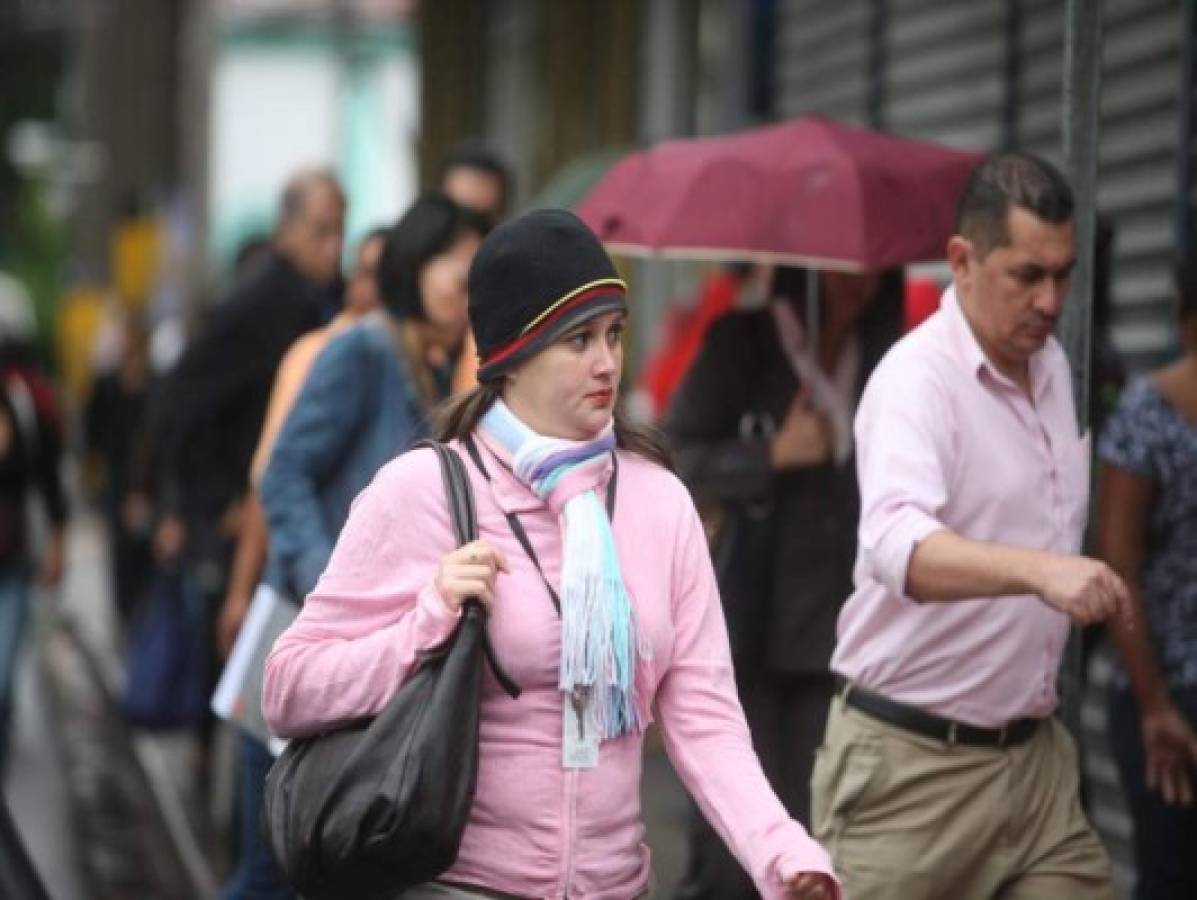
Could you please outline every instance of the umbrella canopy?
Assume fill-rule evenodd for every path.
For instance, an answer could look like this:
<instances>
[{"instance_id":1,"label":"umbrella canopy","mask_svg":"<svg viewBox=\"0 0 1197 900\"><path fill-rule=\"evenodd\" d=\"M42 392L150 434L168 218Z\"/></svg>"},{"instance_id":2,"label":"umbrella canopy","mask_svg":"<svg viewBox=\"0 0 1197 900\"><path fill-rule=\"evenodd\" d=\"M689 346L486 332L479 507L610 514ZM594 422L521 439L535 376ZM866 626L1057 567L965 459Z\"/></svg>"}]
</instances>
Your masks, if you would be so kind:
<instances>
[{"instance_id":1,"label":"umbrella canopy","mask_svg":"<svg viewBox=\"0 0 1197 900\"><path fill-rule=\"evenodd\" d=\"M640 255L771 261L848 271L875 270L943 257L947 238L951 235L957 196L982 155L832 122L820 117L809 117L725 136L669 141L631 155L615 165L581 203L577 212L613 252Z\"/></svg>"}]
</instances>

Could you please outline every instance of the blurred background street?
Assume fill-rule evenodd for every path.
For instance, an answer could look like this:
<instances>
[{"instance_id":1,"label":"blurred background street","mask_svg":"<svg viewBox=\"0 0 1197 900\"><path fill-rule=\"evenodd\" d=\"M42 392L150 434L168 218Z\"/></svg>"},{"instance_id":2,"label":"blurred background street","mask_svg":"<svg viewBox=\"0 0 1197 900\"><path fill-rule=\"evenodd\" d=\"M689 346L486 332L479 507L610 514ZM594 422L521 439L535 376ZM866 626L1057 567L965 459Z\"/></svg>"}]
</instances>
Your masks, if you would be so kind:
<instances>
[{"instance_id":1,"label":"blurred background street","mask_svg":"<svg viewBox=\"0 0 1197 900\"><path fill-rule=\"evenodd\" d=\"M1084 200L1094 229L1093 278L1075 370L1086 387L1084 420L1098 430L1127 382L1177 354L1172 272L1177 255L1192 243L1197 157L1197 4L1180 0L969 0L220 0L0 0L0 376L19 376L66 492L65 510L34 511L27 556L34 558L65 534L63 577L32 588L3 792L53 900L141 900L216 897L237 862L238 731L206 714L206 701L247 598L231 588L234 553L255 508L245 464L230 500L213 459L223 452L251 454L259 434L239 414L265 400L285 339L260 384L183 439L181 421L204 404L204 386L258 351L216 363L183 392L179 362L232 296L283 251L284 193L297 173L319 171L345 195L330 291L371 270L357 254L373 229L391 227L424 188L447 187L454 153L485 149L483 171L499 170L502 196L489 221L543 206L577 209L630 154L676 138L703 138L812 117L973 155L1017 146L1069 167L1064 145L1082 135L1097 165L1098 185ZM623 402L638 421L659 424L710 323L729 311L762 308L774 253L705 255L692 247L650 247L647 242L614 253L631 292ZM1111 856L1121 897L1134 881L1133 830L1109 742L1105 695L1118 668L1108 638L1096 633L1076 637L1063 678L1066 716L1080 738L1086 808ZM128 670L138 632L168 584L191 632L192 702L153 722L128 713ZM658 898L671 898L686 868L689 802L655 737L645 760L644 804ZM903 328L933 312L950 273L940 254L875 263L900 274ZM1082 101L1067 92L1066 60L1077 46L1067 22L1095 25L1101 34L1092 122L1076 124ZM865 271L876 261L834 259L836 270ZM787 262L815 268L828 260L795 253ZM830 168L802 177L805 186L831 180ZM473 372L453 371L454 385L468 384Z\"/></svg>"}]
</instances>

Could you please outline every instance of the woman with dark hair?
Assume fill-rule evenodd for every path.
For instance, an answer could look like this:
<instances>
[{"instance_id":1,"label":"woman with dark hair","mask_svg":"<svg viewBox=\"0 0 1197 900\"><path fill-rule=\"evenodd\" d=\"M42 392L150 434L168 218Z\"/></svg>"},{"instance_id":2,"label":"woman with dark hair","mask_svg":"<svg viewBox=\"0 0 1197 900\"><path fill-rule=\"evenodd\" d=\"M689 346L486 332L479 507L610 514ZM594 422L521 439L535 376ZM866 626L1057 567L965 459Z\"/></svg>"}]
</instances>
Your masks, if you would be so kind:
<instances>
[{"instance_id":1,"label":"woman with dark hair","mask_svg":"<svg viewBox=\"0 0 1197 900\"><path fill-rule=\"evenodd\" d=\"M268 589L298 602L313 588L355 497L384 463L426 433L429 410L446 395L451 365L463 342L467 326L465 276L484 227L477 216L435 192L420 197L394 227L363 241L363 253L346 297L346 314L357 321L332 326L330 332L310 335L287 357L280 375L302 385L278 384L270 406L282 423L268 417L254 462L255 474L264 465L258 492L270 552L262 580ZM258 828L264 779L272 758L265 746L247 734L242 744L240 861L222 896L227 900L249 897L282 899L293 897ZM233 578L241 584L240 612L230 613L229 633L240 627L257 574L251 551L239 559ZM375 279L384 307L367 310L377 299L362 279ZM312 340L324 342L323 350L309 346Z\"/></svg>"},{"instance_id":2,"label":"woman with dark hair","mask_svg":"<svg viewBox=\"0 0 1197 900\"><path fill-rule=\"evenodd\" d=\"M1175 900L1197 896L1197 810L1193 807L1197 785L1197 258L1191 257L1179 268L1177 282L1181 359L1129 385L1109 419L1100 440L1098 547L1100 555L1124 578L1132 597L1133 621L1115 617L1109 622L1123 665L1114 677L1109 696L1110 739L1134 821L1137 874L1136 899Z\"/></svg>"},{"instance_id":3,"label":"woman with dark hair","mask_svg":"<svg viewBox=\"0 0 1197 900\"><path fill-rule=\"evenodd\" d=\"M285 594L301 599L314 588L354 498L382 465L426 433L429 411L447 395L453 364L467 335L466 274L484 228L478 217L435 191L421 196L387 235L377 275L384 306L332 340L318 357L280 431L261 481L261 494L271 536L271 583Z\"/></svg>"},{"instance_id":4,"label":"woman with dark hair","mask_svg":"<svg viewBox=\"0 0 1197 900\"><path fill-rule=\"evenodd\" d=\"M217 648L222 657L229 658L267 567L270 538L258 486L279 432L316 359L331 340L382 305L376 274L389 229L380 228L370 231L358 244L355 264L346 285L342 311L327 325L304 334L289 347L278 368L250 470L250 487L245 494L236 549L217 626ZM241 738L238 784L238 833L237 864L222 892L222 900L282 900L293 896L262 834L260 823L264 780L275 758L258 733L248 728ZM245 680L261 679L260 656L255 671ZM269 577L267 590L275 590Z\"/></svg>"},{"instance_id":5,"label":"woman with dark hair","mask_svg":"<svg viewBox=\"0 0 1197 900\"><path fill-rule=\"evenodd\" d=\"M814 753L821 741L834 686L829 666L839 610L851 592L860 503L855 468L853 420L858 399L874 366L902 332L904 276L900 270L862 274L818 272L818 315L809 317L807 291L813 272L784 266L774 271L767 307L729 314L714 323L666 415L665 427L677 454L679 473L692 491L708 525L735 659L737 682L755 746L770 780L790 815L808 824ZM703 818L692 817L689 870L675 896L680 900L745 900L756 893ZM806 336L811 319L819 323L816 341Z\"/></svg>"},{"instance_id":6,"label":"woman with dark hair","mask_svg":"<svg viewBox=\"0 0 1197 900\"><path fill-rule=\"evenodd\" d=\"M476 597L489 611L488 629L498 655L523 692L513 701L488 674L482 690L477 791L456 862L435 882L405 891L403 900L500 897L628 900L648 894L651 868L639 805L644 730L655 715L676 770L766 897L832 900L840 895L825 853L782 808L763 777L736 697L728 642L701 524L685 488L670 471L660 444L616 415L627 291L594 235L570 212L544 209L497 227L485 240L469 272L470 317L481 360L478 388L446 408L439 435L466 458L478 513L480 540L455 550L436 456L429 450L412 451L384 468L355 504L330 561L296 621L277 641L266 667L262 707L269 723L282 737L315 734L380 712L425 651L450 636L465 600Z\"/></svg>"}]
</instances>

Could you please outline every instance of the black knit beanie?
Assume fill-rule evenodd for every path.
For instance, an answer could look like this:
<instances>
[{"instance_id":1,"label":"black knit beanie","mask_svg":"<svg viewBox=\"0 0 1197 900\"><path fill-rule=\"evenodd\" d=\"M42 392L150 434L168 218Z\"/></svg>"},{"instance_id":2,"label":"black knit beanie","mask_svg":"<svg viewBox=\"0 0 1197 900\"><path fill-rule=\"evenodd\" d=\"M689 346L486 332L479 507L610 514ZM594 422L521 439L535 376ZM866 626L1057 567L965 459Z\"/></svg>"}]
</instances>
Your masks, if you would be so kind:
<instances>
[{"instance_id":1,"label":"black knit beanie","mask_svg":"<svg viewBox=\"0 0 1197 900\"><path fill-rule=\"evenodd\" d=\"M480 358L479 381L494 381L577 325L604 312L626 309L626 287L597 238L581 220L566 210L537 210L497 226L485 239L474 257L468 276L469 316Z\"/></svg>"}]
</instances>

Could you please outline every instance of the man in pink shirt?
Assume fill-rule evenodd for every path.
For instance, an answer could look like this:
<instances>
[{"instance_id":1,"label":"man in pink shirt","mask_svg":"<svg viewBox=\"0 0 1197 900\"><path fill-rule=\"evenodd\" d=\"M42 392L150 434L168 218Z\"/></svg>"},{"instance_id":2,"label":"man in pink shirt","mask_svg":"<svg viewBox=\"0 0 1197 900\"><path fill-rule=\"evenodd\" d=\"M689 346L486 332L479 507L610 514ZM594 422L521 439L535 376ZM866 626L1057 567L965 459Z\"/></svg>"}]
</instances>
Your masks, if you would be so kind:
<instances>
[{"instance_id":1,"label":"man in pink shirt","mask_svg":"<svg viewBox=\"0 0 1197 900\"><path fill-rule=\"evenodd\" d=\"M854 591L841 613L832 665L840 680L812 780L814 833L830 850L852 900L1047 900L1112 898L1107 857L1079 807L1076 747L1052 714L1057 702L1055 680L1071 620L1083 626L1126 611L1129 597L1121 580L1101 562L1079 556L1089 494L1089 441L1078 434L1067 359L1053 336L1076 256L1072 190L1056 168L1028 154L1010 153L984 161L965 188L947 251L954 278L938 312L894 347L872 375L855 422L862 505Z\"/></svg>"}]
</instances>

